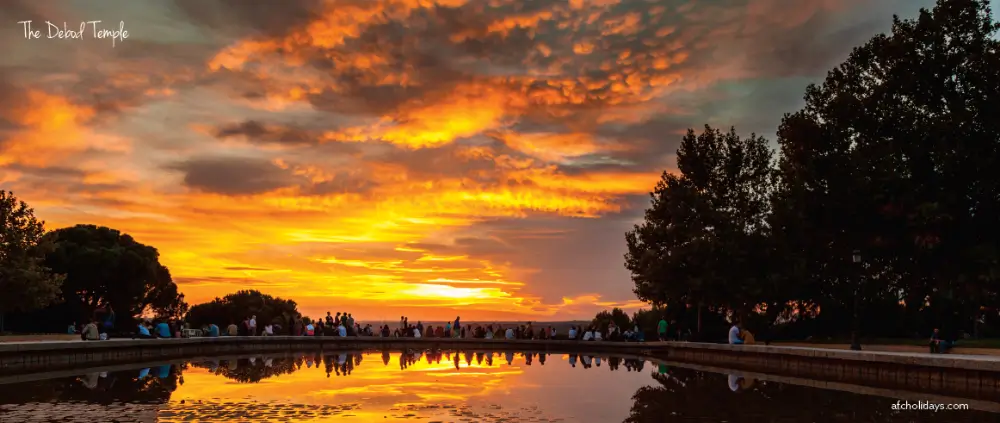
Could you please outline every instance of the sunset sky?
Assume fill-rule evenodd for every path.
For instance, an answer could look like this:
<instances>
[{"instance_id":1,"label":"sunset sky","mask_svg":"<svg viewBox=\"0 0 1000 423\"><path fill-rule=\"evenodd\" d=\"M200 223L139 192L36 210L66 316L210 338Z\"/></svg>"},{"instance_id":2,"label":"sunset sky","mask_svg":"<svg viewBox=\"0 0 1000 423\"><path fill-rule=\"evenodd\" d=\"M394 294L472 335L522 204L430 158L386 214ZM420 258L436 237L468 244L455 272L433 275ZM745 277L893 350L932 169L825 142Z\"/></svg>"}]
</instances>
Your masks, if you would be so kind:
<instances>
[{"instance_id":1,"label":"sunset sky","mask_svg":"<svg viewBox=\"0 0 1000 423\"><path fill-rule=\"evenodd\" d=\"M402 313L423 320L454 318L560 320L591 317L601 308L639 306L623 263L624 233L638 220L660 173L674 166L673 154L685 129L708 123L773 137L781 115L800 108L805 85L818 81L854 47L890 27L892 13L911 16L932 0L308 0L4 1L0 14L0 185L32 205L49 230L82 222L114 227L155 248L192 305L245 287L296 300L308 315L348 310L361 319L397 319ZM101 20L100 28L128 30L127 39L48 39L45 20L77 29L82 21ZM42 31L41 39L25 39L21 20Z\"/></svg>"}]
</instances>

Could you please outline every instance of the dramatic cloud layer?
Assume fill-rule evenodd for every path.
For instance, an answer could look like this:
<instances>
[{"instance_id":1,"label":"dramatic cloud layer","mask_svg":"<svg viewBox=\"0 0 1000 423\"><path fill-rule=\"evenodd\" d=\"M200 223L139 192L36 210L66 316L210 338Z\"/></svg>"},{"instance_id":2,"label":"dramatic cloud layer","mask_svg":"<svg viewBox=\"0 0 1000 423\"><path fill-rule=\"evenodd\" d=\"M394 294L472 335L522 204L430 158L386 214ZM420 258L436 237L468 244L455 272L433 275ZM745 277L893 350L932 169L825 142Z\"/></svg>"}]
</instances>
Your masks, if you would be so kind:
<instances>
[{"instance_id":1,"label":"dramatic cloud layer","mask_svg":"<svg viewBox=\"0 0 1000 423\"><path fill-rule=\"evenodd\" d=\"M370 0L251 2L232 0L53 2L5 2L0 43L5 55L0 72L0 183L33 205L51 228L83 222L116 227L158 248L189 300L198 302L248 286L297 300L310 314L345 309L367 318L388 318L404 313L425 318L580 318L611 306L636 307L628 274L622 269L623 234L641 214L646 194L664 170L669 170L682 131L708 123L772 135L782 114L798 108L805 84L817 81L856 45L889 27L893 12L909 17L930 0L533 0ZM98 18L106 28L126 27L128 38L113 45L109 39L48 39L46 21L71 27ZM24 39L21 20L42 30L42 39Z\"/></svg>"}]
</instances>

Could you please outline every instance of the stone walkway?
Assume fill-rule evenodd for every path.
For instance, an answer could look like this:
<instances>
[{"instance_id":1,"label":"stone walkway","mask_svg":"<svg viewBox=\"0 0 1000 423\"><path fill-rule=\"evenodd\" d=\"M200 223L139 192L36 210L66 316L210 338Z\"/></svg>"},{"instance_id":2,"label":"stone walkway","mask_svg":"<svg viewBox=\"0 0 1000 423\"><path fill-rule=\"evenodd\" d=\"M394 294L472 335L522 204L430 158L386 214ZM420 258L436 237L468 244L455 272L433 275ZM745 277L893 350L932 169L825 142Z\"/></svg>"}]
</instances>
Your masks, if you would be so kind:
<instances>
[{"instance_id":1,"label":"stone walkway","mask_svg":"<svg viewBox=\"0 0 1000 423\"><path fill-rule=\"evenodd\" d=\"M881 344L877 345L862 345L865 351L888 352L913 353L928 353L928 347L917 346L913 345L888 345ZM778 342L771 345L778 346L799 347L820 349L849 350L850 346L847 344L823 344L807 343L785 342ZM948 354L955 355L977 355L996 356L1000 357L1000 349L990 348L972 348L956 347Z\"/></svg>"}]
</instances>

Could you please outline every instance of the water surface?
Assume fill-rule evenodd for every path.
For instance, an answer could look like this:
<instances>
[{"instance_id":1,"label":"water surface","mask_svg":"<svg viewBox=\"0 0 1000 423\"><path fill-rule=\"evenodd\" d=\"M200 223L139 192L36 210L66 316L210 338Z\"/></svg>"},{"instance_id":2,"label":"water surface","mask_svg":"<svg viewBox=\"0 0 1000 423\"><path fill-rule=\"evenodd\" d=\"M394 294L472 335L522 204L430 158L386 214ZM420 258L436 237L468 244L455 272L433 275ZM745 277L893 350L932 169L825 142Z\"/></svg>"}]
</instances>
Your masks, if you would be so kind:
<instances>
[{"instance_id":1,"label":"water surface","mask_svg":"<svg viewBox=\"0 0 1000 423\"><path fill-rule=\"evenodd\" d=\"M414 351L406 352L311 353L210 359L136 367L121 366L115 371L87 371L82 374L25 382L0 384L0 422L153 422L199 421L204 422L545 422L594 423L690 421L711 422L901 422L998 421L998 415L983 411L892 411L899 398L863 395L741 377L738 372L714 373L634 358L487 352Z\"/></svg>"}]
</instances>

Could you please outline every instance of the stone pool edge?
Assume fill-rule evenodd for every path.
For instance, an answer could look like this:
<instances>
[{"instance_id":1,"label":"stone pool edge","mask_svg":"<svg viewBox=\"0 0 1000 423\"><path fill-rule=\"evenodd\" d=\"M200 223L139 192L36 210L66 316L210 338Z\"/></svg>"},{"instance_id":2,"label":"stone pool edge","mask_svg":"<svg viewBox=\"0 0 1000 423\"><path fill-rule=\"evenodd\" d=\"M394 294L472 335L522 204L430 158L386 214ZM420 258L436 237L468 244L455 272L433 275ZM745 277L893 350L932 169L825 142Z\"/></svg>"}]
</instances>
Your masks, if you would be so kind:
<instances>
[{"instance_id":1,"label":"stone pool edge","mask_svg":"<svg viewBox=\"0 0 1000 423\"><path fill-rule=\"evenodd\" d=\"M979 396L1000 393L1000 357L837 350L802 347L671 342L630 343L601 341L595 342L560 340L507 340L416 338L271 336L132 340L20 342L0 343L0 375L93 365L191 357L248 353L273 353L320 349L325 350L418 349L489 350L525 350L556 353L589 353L626 354L666 360L814 378L829 379L881 386L914 386L926 391L943 390Z\"/></svg>"}]
</instances>

